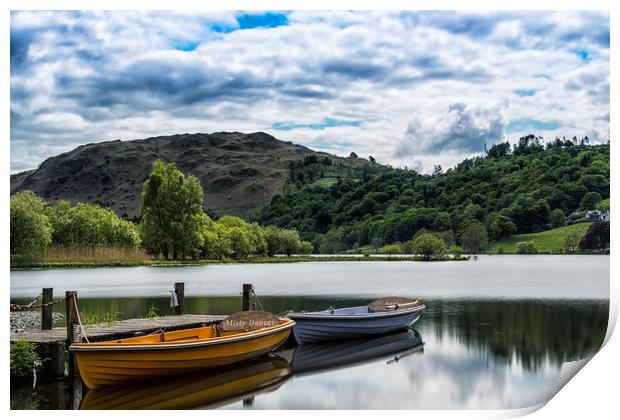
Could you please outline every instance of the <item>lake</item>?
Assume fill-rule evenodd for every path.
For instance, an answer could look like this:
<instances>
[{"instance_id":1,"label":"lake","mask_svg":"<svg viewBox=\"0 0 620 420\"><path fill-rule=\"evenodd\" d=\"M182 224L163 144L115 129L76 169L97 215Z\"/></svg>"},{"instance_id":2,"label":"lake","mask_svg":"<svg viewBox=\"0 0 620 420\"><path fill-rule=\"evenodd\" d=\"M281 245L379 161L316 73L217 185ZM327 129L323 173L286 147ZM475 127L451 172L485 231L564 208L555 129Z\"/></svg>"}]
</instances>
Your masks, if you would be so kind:
<instances>
[{"instance_id":1,"label":"lake","mask_svg":"<svg viewBox=\"0 0 620 420\"><path fill-rule=\"evenodd\" d=\"M342 343L328 343L307 347L289 342L271 356L243 366L161 382L85 393L84 399L74 393L71 380L40 384L32 391L30 386L11 386L11 408L111 408L213 408L298 409L309 408L456 408L498 409L526 407L546 401L555 391L563 362L583 358L596 352L605 337L609 303L609 256L481 256L478 261L450 262L327 262L284 264L245 264L186 267L152 267L61 269L11 272L11 299L20 303L32 300L43 287L53 287L59 297L66 289L79 291L81 311L91 313L115 312L118 318L141 317L153 306L162 315L169 314L168 293L174 282L185 282L187 313L229 314L241 309L241 283L253 283L264 310L279 314L289 309L312 310L367 303L373 297L392 295L419 297L427 300L427 310L409 332ZM180 388L185 390L185 398L174 397Z\"/></svg>"}]
</instances>

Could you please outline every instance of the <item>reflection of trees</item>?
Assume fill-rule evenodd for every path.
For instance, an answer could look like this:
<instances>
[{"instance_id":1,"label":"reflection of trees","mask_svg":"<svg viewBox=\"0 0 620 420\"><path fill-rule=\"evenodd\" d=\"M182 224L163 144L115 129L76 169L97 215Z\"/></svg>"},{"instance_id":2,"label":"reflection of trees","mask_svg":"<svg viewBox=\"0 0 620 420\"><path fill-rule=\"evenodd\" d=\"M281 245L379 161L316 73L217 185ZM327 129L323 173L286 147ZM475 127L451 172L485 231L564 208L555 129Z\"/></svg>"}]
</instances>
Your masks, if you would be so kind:
<instances>
[{"instance_id":1,"label":"reflection of trees","mask_svg":"<svg viewBox=\"0 0 620 420\"><path fill-rule=\"evenodd\" d=\"M473 350L488 351L496 358L511 358L514 354L526 369L538 369L547 358L555 363L581 358L598 350L606 332L609 301L584 300L580 301L552 300L431 300L427 304L427 309L416 327L422 334L433 333L440 339L445 335L458 340ZM119 312L119 318L143 317L151 305L158 307L160 316L172 314L168 298L127 298L123 299L80 299L80 309L92 313ZM303 297L299 296L277 297L262 296L260 301L265 310L278 314L290 310L319 310L334 306L339 307L366 304L370 299L356 299L333 297ZM186 297L185 305L187 313L206 314L229 314L241 310L241 297Z\"/></svg>"},{"instance_id":2,"label":"reflection of trees","mask_svg":"<svg viewBox=\"0 0 620 420\"><path fill-rule=\"evenodd\" d=\"M464 343L469 347L486 347L494 357L505 359L515 356L526 369L537 370L547 358L556 363L582 358L597 351L602 344L606 331L608 316L608 301L567 301L507 300L499 301L477 300L475 301L443 301L431 302L427 311L424 315L425 322L431 322L435 333L440 338L445 334Z\"/></svg>"}]
</instances>

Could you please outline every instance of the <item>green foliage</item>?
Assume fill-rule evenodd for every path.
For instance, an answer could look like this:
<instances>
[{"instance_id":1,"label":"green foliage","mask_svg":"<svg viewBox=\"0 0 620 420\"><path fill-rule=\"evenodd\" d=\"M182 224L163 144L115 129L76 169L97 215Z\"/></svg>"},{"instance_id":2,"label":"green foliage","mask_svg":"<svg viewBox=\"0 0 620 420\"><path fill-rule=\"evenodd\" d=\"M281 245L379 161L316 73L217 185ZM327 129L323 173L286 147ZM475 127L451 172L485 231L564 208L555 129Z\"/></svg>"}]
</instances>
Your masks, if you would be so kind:
<instances>
[{"instance_id":1,"label":"green foliage","mask_svg":"<svg viewBox=\"0 0 620 420\"><path fill-rule=\"evenodd\" d=\"M463 251L461 247L457 245L453 245L449 250L450 254L452 254L454 259L460 259Z\"/></svg>"},{"instance_id":2,"label":"green foliage","mask_svg":"<svg viewBox=\"0 0 620 420\"><path fill-rule=\"evenodd\" d=\"M583 197L580 203L579 210L591 210L595 209L598 203L602 201L601 193L596 192L587 192Z\"/></svg>"},{"instance_id":3,"label":"green foliage","mask_svg":"<svg viewBox=\"0 0 620 420\"><path fill-rule=\"evenodd\" d=\"M560 209L554 209L551 213L550 218L551 224L554 228L557 227L565 226L566 224L566 220L564 212Z\"/></svg>"},{"instance_id":4,"label":"green foliage","mask_svg":"<svg viewBox=\"0 0 620 420\"><path fill-rule=\"evenodd\" d=\"M18 378L26 378L31 376L36 368L40 365L41 361L36 351L37 346L35 343L24 340L18 340L10 343L10 376Z\"/></svg>"},{"instance_id":5,"label":"green foliage","mask_svg":"<svg viewBox=\"0 0 620 420\"><path fill-rule=\"evenodd\" d=\"M425 261L427 261L433 258L444 256L447 251L447 247L444 241L439 238L435 235L430 233L423 233L415 238L412 244L413 252L422 255Z\"/></svg>"},{"instance_id":6,"label":"green foliage","mask_svg":"<svg viewBox=\"0 0 620 420\"><path fill-rule=\"evenodd\" d=\"M596 206L596 210L597 209L601 211L606 212L610 211L610 200L608 197L607 199L599 201Z\"/></svg>"},{"instance_id":7,"label":"green foliage","mask_svg":"<svg viewBox=\"0 0 620 420\"><path fill-rule=\"evenodd\" d=\"M489 228L489 233L492 239L495 240L511 236L516 230L516 226L509 217L500 214L496 214L493 218Z\"/></svg>"},{"instance_id":8,"label":"green foliage","mask_svg":"<svg viewBox=\"0 0 620 420\"><path fill-rule=\"evenodd\" d=\"M382 247L382 253L390 255L396 254L400 254L402 253L401 246L397 244L389 244Z\"/></svg>"},{"instance_id":9,"label":"green foliage","mask_svg":"<svg viewBox=\"0 0 620 420\"><path fill-rule=\"evenodd\" d=\"M466 252L471 253L477 253L487 248L488 242L488 235L486 229L482 223L476 223L470 225L464 229L461 235L461 244Z\"/></svg>"},{"instance_id":10,"label":"green foliage","mask_svg":"<svg viewBox=\"0 0 620 420\"><path fill-rule=\"evenodd\" d=\"M155 318L159 317L159 309L153 305L151 305L148 309L146 315L145 313L145 318Z\"/></svg>"},{"instance_id":11,"label":"green foliage","mask_svg":"<svg viewBox=\"0 0 620 420\"><path fill-rule=\"evenodd\" d=\"M200 182L196 177L184 174L176 168L174 163L155 162L151 173L145 182L142 197L140 232L145 248L153 254L175 259L191 255L200 244L200 236L199 217L202 213L203 192Z\"/></svg>"},{"instance_id":12,"label":"green foliage","mask_svg":"<svg viewBox=\"0 0 620 420\"><path fill-rule=\"evenodd\" d=\"M27 190L16 193L10 197L10 251L11 255L23 255L28 256L44 252L51 243L52 233L52 227L44 211L45 204L43 200L31 191Z\"/></svg>"},{"instance_id":13,"label":"green foliage","mask_svg":"<svg viewBox=\"0 0 620 420\"><path fill-rule=\"evenodd\" d=\"M410 170L392 169L369 174L356 181L341 178L327 187L314 184L292 189L255 213L253 219L261 224L298 229L303 240L311 241L320 253L331 253L353 248L356 243L362 248L367 245L379 250L384 244L408 241L420 230L450 232L460 240L465 229L474 222L484 223L491 240L502 240L515 233L526 234L547 230L552 226L551 209L558 209L568 215L576 211L587 192L596 192L604 199L609 198L609 145L589 145L559 140L545 147L537 136L524 136L515 146L512 153L510 143L492 146L486 157L476 157L464 160L453 168L431 176L422 175ZM298 171L318 164L311 163Z\"/></svg>"},{"instance_id":14,"label":"green foliage","mask_svg":"<svg viewBox=\"0 0 620 420\"><path fill-rule=\"evenodd\" d=\"M516 245L516 253L519 254L537 254L538 252L534 242L532 241L528 241L530 242L518 242Z\"/></svg>"},{"instance_id":15,"label":"green foliage","mask_svg":"<svg viewBox=\"0 0 620 420\"><path fill-rule=\"evenodd\" d=\"M564 249L566 253L573 253L577 250L579 243L580 238L583 235L576 231L572 231L566 235L564 242Z\"/></svg>"},{"instance_id":16,"label":"green foliage","mask_svg":"<svg viewBox=\"0 0 620 420\"><path fill-rule=\"evenodd\" d=\"M54 246L70 248L127 248L134 249L139 247L141 242L136 226L131 222L120 218L112 211L96 205L79 203L73 207L66 201L61 200L57 204L47 207L45 211L51 223L53 229L52 240Z\"/></svg>"},{"instance_id":17,"label":"green foliage","mask_svg":"<svg viewBox=\"0 0 620 420\"><path fill-rule=\"evenodd\" d=\"M313 246L311 242L307 241L301 241L301 243L300 252L305 255L312 254L313 250Z\"/></svg>"},{"instance_id":18,"label":"green foliage","mask_svg":"<svg viewBox=\"0 0 620 420\"><path fill-rule=\"evenodd\" d=\"M97 313L93 313L81 311L80 318L84 326L85 325L98 325L111 326L118 321L118 312Z\"/></svg>"}]
</instances>

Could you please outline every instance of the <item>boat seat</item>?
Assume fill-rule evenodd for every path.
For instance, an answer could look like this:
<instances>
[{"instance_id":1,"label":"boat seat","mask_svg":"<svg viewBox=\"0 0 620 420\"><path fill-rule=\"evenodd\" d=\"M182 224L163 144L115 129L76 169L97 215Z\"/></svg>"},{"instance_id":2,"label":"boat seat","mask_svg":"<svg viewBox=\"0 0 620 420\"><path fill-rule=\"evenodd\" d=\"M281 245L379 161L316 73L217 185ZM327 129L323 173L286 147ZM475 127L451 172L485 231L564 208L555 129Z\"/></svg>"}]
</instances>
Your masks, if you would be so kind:
<instances>
[{"instance_id":1,"label":"boat seat","mask_svg":"<svg viewBox=\"0 0 620 420\"><path fill-rule=\"evenodd\" d=\"M398 297L384 297L375 300L368 304L368 312L380 312L393 311L399 309L410 308L414 306L424 303L418 299L413 300L408 298Z\"/></svg>"},{"instance_id":2,"label":"boat seat","mask_svg":"<svg viewBox=\"0 0 620 420\"><path fill-rule=\"evenodd\" d=\"M274 315L270 313L262 311L246 311L233 314L227 317L214 327L214 335L219 337L228 335L237 334L241 332L250 332L280 324L280 319Z\"/></svg>"}]
</instances>

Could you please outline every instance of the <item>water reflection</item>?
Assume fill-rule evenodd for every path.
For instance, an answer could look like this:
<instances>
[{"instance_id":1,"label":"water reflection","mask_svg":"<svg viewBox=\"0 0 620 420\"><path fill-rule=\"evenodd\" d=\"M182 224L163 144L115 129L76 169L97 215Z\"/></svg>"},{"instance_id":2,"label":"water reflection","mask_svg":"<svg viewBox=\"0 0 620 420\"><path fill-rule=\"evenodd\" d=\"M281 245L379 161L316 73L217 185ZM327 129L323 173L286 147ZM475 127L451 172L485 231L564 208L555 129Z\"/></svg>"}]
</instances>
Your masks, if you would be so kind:
<instances>
[{"instance_id":1,"label":"water reflection","mask_svg":"<svg viewBox=\"0 0 620 420\"><path fill-rule=\"evenodd\" d=\"M297 347L292 358L292 372L298 375L302 374L315 373L328 370L340 369L354 365L366 363L379 358L389 358L388 363L397 362L401 359L415 352L423 353L423 342L419 333L414 330L407 330L402 332L387 335L330 342L304 344Z\"/></svg>"},{"instance_id":2,"label":"water reflection","mask_svg":"<svg viewBox=\"0 0 620 420\"><path fill-rule=\"evenodd\" d=\"M290 374L290 363L285 359L272 355L267 355L255 361L221 370L192 375L185 375L162 378L158 381L145 383L139 383L89 390L82 401L79 409L172 409L213 408L233 401L253 398L260 393L275 391Z\"/></svg>"},{"instance_id":3,"label":"water reflection","mask_svg":"<svg viewBox=\"0 0 620 420\"><path fill-rule=\"evenodd\" d=\"M552 395L558 382L562 362L590 356L600 348L606 331L609 305L607 300L531 300L434 300L427 303L427 309L415 326L417 330L378 337L351 340L345 343L321 343L279 349L271 359L252 375L237 370L177 379L186 385L165 381L145 386L124 387L116 393L123 403L116 401L108 394L101 398L91 392L86 393L82 408L105 403L116 408L129 404L148 406L151 402L163 405L179 402L184 407L209 407L273 409L318 408L364 409L369 408L470 408L489 409L516 408L541 403ZM72 398L79 403L78 397L64 386L54 383L38 386L34 393L19 387L11 388L11 408L69 408L78 405L56 399ZM328 297L260 297L265 310L278 313L293 307L302 310L316 310L332 306L353 306L366 303L367 299ZM188 311L196 313L229 313L238 310L239 297L224 298L198 298L188 300ZM80 309L97 307L105 311L117 305L124 310L132 306L138 312L154 303L150 299L84 301ZM186 389L185 394L196 397L192 402L179 398L169 398L165 401L158 396L166 390ZM424 341L423 351L406 356ZM61 390L50 391L51 386Z\"/></svg>"}]
</instances>

